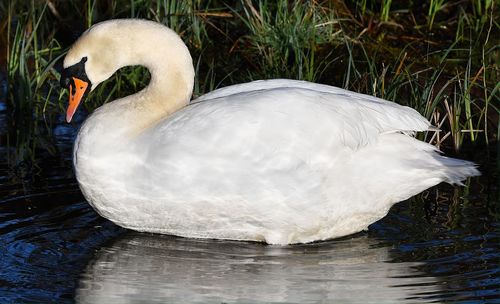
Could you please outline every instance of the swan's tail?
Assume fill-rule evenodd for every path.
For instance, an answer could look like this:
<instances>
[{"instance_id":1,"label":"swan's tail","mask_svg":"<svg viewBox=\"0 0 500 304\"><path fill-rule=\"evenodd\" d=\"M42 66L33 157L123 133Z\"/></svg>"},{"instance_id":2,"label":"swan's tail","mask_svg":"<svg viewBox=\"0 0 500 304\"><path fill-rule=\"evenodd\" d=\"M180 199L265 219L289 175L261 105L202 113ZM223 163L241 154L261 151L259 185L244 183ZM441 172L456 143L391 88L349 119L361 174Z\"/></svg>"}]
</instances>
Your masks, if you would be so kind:
<instances>
[{"instance_id":1,"label":"swan's tail","mask_svg":"<svg viewBox=\"0 0 500 304\"><path fill-rule=\"evenodd\" d=\"M441 152L434 146L430 144L402 134L394 134L383 137L387 141L386 145L393 148L397 147L398 153L400 153L399 159L408 165L404 166L410 171L415 170L419 173L421 180L437 180L436 184L440 182L446 182L452 184L463 185L463 182L466 178L480 175L476 164L469 161L443 156Z\"/></svg>"},{"instance_id":2,"label":"swan's tail","mask_svg":"<svg viewBox=\"0 0 500 304\"><path fill-rule=\"evenodd\" d=\"M447 157L437 154L439 152L435 152L434 158L435 158L439 165L436 169L441 171L444 181L448 183L453 184L463 185L463 181L468 177L481 175L477 168L477 165L473 162Z\"/></svg>"},{"instance_id":3,"label":"swan's tail","mask_svg":"<svg viewBox=\"0 0 500 304\"><path fill-rule=\"evenodd\" d=\"M403 134L391 133L380 137L377 144L359 151L349 164L353 181L363 185L363 193L368 193L372 197L382 197L384 202L392 203L404 200L442 182L453 184L463 185L463 181L468 177L480 175L476 165L472 162L446 157L434 146Z\"/></svg>"}]
</instances>

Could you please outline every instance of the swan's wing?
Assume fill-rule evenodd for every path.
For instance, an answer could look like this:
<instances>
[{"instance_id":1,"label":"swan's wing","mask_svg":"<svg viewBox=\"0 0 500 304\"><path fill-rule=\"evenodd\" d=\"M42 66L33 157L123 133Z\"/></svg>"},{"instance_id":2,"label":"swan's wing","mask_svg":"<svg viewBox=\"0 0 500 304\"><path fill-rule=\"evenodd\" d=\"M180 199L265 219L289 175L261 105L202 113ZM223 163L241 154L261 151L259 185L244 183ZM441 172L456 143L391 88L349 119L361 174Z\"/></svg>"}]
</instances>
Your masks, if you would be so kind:
<instances>
[{"instance_id":1,"label":"swan's wing","mask_svg":"<svg viewBox=\"0 0 500 304\"><path fill-rule=\"evenodd\" d=\"M145 143L137 145L146 147L148 162L154 163L163 159L190 158L195 162L199 159L218 159L223 162L239 159L243 162L251 160L251 162L266 161L278 158L313 162L317 159L331 158L344 149L356 150L378 140L379 135L390 132L410 132L427 130L430 123L413 109L368 96L326 86L320 86L323 91L308 88L286 87L281 87L235 92L234 88L223 89L226 93L217 95L217 91L212 94L213 99L195 103L173 114L143 136ZM233 94L225 94L232 90Z\"/></svg>"},{"instance_id":2,"label":"swan's wing","mask_svg":"<svg viewBox=\"0 0 500 304\"><path fill-rule=\"evenodd\" d=\"M248 94L257 94L260 92L264 93L273 91L283 93L283 97L276 96L279 98L289 98L293 103L294 95L298 92L304 93L304 97L313 101L318 97L321 101L329 100L328 108L335 108L346 115L344 121L344 126L349 125L356 129L365 127L372 128L374 127L381 132L389 132L398 131L402 132L427 131L432 126L427 119L426 119L415 110L380 98L350 91L336 87L303 81L284 79L273 79L271 80L261 80L230 86L213 91L198 98L192 101L192 104L219 99L226 99L237 100ZM364 121L356 120L359 118L364 118Z\"/></svg>"},{"instance_id":3,"label":"swan's wing","mask_svg":"<svg viewBox=\"0 0 500 304\"><path fill-rule=\"evenodd\" d=\"M326 112L331 118L325 117L326 121L320 122L328 124L333 122L328 120L335 119L336 126L332 126L331 134L346 139L349 146L354 147L365 144L377 138L380 133L391 132L402 132L427 131L432 124L412 108L407 107L372 96L353 92L335 87L302 81L282 79L273 80L262 80L230 86L216 90L193 100L192 104L208 101L236 101L246 99L250 96L255 96L264 102L263 111L273 111L273 104L283 101L282 108L292 104L300 106L300 102L311 102L303 106L311 109L300 109L296 114L313 112L317 110ZM293 118L294 113L288 113ZM253 103L256 100L248 100Z\"/></svg>"}]
</instances>

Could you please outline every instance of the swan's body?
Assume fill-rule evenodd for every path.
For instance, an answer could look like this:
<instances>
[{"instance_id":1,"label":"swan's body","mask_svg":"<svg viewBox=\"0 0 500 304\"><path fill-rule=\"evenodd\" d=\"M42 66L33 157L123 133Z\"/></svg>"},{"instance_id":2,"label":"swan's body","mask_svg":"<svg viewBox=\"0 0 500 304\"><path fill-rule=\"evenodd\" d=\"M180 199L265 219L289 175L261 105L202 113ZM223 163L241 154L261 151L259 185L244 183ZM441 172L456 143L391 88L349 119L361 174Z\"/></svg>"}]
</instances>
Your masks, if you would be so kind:
<instances>
[{"instance_id":1,"label":"swan's body","mask_svg":"<svg viewBox=\"0 0 500 304\"><path fill-rule=\"evenodd\" d=\"M368 225L385 216L391 206L441 182L457 183L469 176L479 174L472 163L441 156L432 145L413 139L412 132L429 130L430 123L414 110L391 102L329 86L290 80L257 81L216 90L189 103L194 74L189 52L175 33L165 27L148 21L132 20L115 20L96 25L83 35L67 55L64 66L68 68L88 56L85 69L93 88L122 66L140 64L149 68L152 76L151 84L141 92L102 106L89 117L82 127L75 144L74 163L78 181L87 200L100 214L120 225L131 229L190 237L264 241L277 244L307 242L343 236L366 229Z\"/></svg>"}]
</instances>

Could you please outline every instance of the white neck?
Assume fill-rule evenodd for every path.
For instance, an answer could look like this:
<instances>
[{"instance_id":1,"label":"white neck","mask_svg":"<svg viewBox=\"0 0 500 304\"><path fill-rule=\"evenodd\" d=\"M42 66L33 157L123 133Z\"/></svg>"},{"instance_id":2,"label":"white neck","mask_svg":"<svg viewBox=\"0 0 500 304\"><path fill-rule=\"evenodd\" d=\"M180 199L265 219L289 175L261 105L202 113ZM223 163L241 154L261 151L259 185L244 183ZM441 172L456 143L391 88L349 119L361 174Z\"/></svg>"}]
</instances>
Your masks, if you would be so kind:
<instances>
[{"instance_id":1,"label":"white neck","mask_svg":"<svg viewBox=\"0 0 500 304\"><path fill-rule=\"evenodd\" d=\"M117 101L120 106L127 106L128 111L134 111L134 128L133 133L137 133L156 124L160 120L166 117L187 105L191 97L194 80L194 73L192 65L188 67L182 66L175 62L175 58L163 56L160 55L169 52L160 52L150 55L148 59L151 63L144 63L150 72L151 78L149 85L141 91L123 99L123 102Z\"/></svg>"},{"instance_id":2,"label":"white neck","mask_svg":"<svg viewBox=\"0 0 500 304\"><path fill-rule=\"evenodd\" d=\"M134 127L133 134L149 127L188 104L192 93L194 82L194 71L191 57L187 48L179 37L172 31L164 27L160 27L155 24L147 30L139 30L139 36L134 39L123 59L123 65L137 64L145 66L149 70L151 77L149 85L141 91L126 98L129 111L134 111Z\"/></svg>"}]
</instances>

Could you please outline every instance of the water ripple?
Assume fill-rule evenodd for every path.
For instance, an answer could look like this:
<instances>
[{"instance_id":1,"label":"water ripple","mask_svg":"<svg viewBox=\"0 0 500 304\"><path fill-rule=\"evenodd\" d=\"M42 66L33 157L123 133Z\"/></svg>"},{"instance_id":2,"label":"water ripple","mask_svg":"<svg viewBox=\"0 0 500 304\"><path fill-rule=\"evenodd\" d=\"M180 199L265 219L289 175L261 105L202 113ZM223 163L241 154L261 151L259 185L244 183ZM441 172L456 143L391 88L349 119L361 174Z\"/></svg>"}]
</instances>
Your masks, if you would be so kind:
<instances>
[{"instance_id":1,"label":"water ripple","mask_svg":"<svg viewBox=\"0 0 500 304\"><path fill-rule=\"evenodd\" d=\"M0 162L0 258L0 303L74 303L127 303L131 302L164 303L232 303L236 302L253 303L403 303L442 302L465 303L498 303L500 291L500 237L497 205L499 192L494 180L487 176L472 181L469 195L457 195L455 188L445 186L434 189L439 194L435 200L421 196L394 206L387 217L370 226L369 231L333 241L294 246L266 246L258 243L187 239L131 232L121 228L102 218L85 202L71 173L71 168L62 166L60 161L47 159L43 167L44 178L28 187L23 182L11 182L7 165ZM63 128L56 130L63 146L74 137L74 129Z\"/></svg>"}]
</instances>

